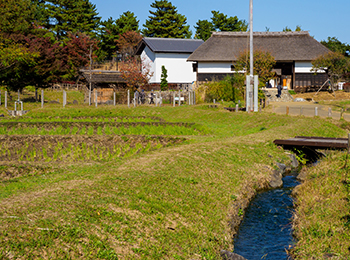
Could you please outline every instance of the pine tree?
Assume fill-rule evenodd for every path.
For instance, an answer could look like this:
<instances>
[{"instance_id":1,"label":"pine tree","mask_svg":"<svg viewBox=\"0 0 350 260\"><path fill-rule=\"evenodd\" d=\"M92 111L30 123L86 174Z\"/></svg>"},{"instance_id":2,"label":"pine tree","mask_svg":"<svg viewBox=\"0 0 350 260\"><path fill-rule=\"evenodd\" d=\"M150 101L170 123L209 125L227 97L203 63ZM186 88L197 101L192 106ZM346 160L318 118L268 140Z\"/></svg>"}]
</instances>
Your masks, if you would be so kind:
<instances>
[{"instance_id":1,"label":"pine tree","mask_svg":"<svg viewBox=\"0 0 350 260\"><path fill-rule=\"evenodd\" d=\"M168 89L168 83L167 79L168 75L167 74L167 70L164 65L160 68L162 69L161 80L160 87L162 92L163 91L164 91Z\"/></svg>"},{"instance_id":2,"label":"pine tree","mask_svg":"<svg viewBox=\"0 0 350 260\"><path fill-rule=\"evenodd\" d=\"M207 20L200 20L195 24L198 26L194 26L196 30L196 38L206 40L211 36L211 32L214 31L247 31L248 27L247 21L243 20L239 20L237 16L232 17L226 17L228 16L218 11L212 11L213 17L212 15L211 22Z\"/></svg>"},{"instance_id":3,"label":"pine tree","mask_svg":"<svg viewBox=\"0 0 350 260\"><path fill-rule=\"evenodd\" d=\"M196 33L195 38L204 40L205 41L212 36L211 35L211 34L215 29L213 24L207 20L198 20L198 21L194 27L196 29Z\"/></svg>"},{"instance_id":4,"label":"pine tree","mask_svg":"<svg viewBox=\"0 0 350 260\"><path fill-rule=\"evenodd\" d=\"M40 5L43 13L43 17L42 25L49 29L55 33L57 38L61 39L65 38L68 32L77 33L84 33L92 36L94 35L100 21L100 17L96 16L98 15L95 5L89 2L89 0L51 0L49 1L41 1Z\"/></svg>"},{"instance_id":5,"label":"pine tree","mask_svg":"<svg viewBox=\"0 0 350 260\"><path fill-rule=\"evenodd\" d=\"M139 27L139 21L133 12L127 11L122 14L117 20L114 20L110 17L108 20L101 22L101 25L99 29L99 48L97 53L99 60L110 59L115 56L117 51L119 50L117 44L116 44L121 35L125 33L130 31L138 33L140 32Z\"/></svg>"},{"instance_id":6,"label":"pine tree","mask_svg":"<svg viewBox=\"0 0 350 260\"><path fill-rule=\"evenodd\" d=\"M143 34L148 37L176 38L190 38L192 33L189 29L189 25L186 25L187 18L183 15L177 13L177 8L170 2L166 0L158 0L151 4L151 7L156 9L156 11L149 11L151 15L144 26Z\"/></svg>"}]
</instances>

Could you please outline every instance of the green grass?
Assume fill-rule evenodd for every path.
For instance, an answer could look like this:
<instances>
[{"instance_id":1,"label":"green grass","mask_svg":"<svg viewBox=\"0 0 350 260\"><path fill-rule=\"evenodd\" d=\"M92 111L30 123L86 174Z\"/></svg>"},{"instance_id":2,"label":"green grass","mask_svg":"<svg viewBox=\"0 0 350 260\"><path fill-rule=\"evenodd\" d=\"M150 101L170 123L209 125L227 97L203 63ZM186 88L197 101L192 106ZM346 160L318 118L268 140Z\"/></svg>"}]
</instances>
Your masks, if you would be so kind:
<instances>
[{"instance_id":1,"label":"green grass","mask_svg":"<svg viewBox=\"0 0 350 260\"><path fill-rule=\"evenodd\" d=\"M298 199L295 217L295 234L298 241L293 253L296 259L323 259L329 257L334 257L338 259L350 259L350 207L349 203L350 199L350 182L349 167L344 168L345 162L347 157L344 152L332 152L318 165L309 169L306 180L303 184L296 189L296 194Z\"/></svg>"},{"instance_id":2,"label":"green grass","mask_svg":"<svg viewBox=\"0 0 350 260\"><path fill-rule=\"evenodd\" d=\"M234 215L241 217L243 209L240 205L254 194L255 190L265 185L276 162L286 162L287 154L273 144L273 140L301 135L344 137L347 132L328 121L318 118L304 118L275 115L264 113L230 113L221 108L209 109L204 105L175 107L147 107L129 108L125 106L105 107L35 108L27 115L33 118L64 117L74 118L89 117L144 117L148 118L157 117L169 122L180 123L194 123L195 127L205 131L205 135L190 133L189 140L181 145L164 146L160 149L152 150L150 145L125 150L126 158L108 158L108 152L97 151L96 146L88 146L88 138L85 146L61 146L57 142L57 161L40 163L47 166L45 173L25 174L0 183L0 258L8 259L13 258L38 259L42 258L67 259L219 259L220 249L232 249L232 231L229 227ZM115 134L111 128L72 128L70 133L89 135L98 142L98 133ZM74 154L77 159L86 148L90 147L90 155L84 155L85 160L60 161L64 154ZM47 157L48 151L45 146L40 155ZM31 163L36 166L37 151ZM167 135L164 128L159 135ZM22 166L20 160L14 168ZM139 154L136 149L145 149ZM63 127L60 134L65 134ZM141 126L136 135L142 131Z\"/></svg>"}]
</instances>

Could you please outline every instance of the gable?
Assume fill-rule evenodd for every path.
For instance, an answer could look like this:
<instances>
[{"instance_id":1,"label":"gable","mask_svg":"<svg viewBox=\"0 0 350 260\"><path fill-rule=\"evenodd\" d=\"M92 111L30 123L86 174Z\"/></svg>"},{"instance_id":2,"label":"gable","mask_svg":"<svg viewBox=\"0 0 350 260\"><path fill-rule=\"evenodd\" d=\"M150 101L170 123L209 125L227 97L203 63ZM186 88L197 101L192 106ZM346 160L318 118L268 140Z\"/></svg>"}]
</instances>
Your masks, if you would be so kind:
<instances>
[{"instance_id":1,"label":"gable","mask_svg":"<svg viewBox=\"0 0 350 260\"><path fill-rule=\"evenodd\" d=\"M163 38L152 38L147 37L143 38L137 49L136 55L140 55L142 52L146 47L147 46L152 52L157 53L186 53L190 54L198 48L204 42L203 40L191 39L185 39Z\"/></svg>"}]
</instances>

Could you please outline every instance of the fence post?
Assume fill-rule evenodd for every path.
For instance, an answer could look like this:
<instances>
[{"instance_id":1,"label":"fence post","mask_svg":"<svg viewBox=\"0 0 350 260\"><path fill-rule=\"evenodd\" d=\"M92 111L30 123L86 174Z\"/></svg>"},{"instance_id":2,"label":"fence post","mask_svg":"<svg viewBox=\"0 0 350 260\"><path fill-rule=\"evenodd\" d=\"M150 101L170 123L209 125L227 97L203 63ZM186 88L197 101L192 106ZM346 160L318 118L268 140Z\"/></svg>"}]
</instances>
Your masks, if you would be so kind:
<instances>
[{"instance_id":1,"label":"fence post","mask_svg":"<svg viewBox=\"0 0 350 260\"><path fill-rule=\"evenodd\" d=\"M179 90L179 106L181 106L181 92Z\"/></svg>"},{"instance_id":2,"label":"fence post","mask_svg":"<svg viewBox=\"0 0 350 260\"><path fill-rule=\"evenodd\" d=\"M130 90L128 90L127 93L127 104L129 108L130 106Z\"/></svg>"},{"instance_id":3,"label":"fence post","mask_svg":"<svg viewBox=\"0 0 350 260\"><path fill-rule=\"evenodd\" d=\"M238 112L239 106L237 103L235 107L235 112Z\"/></svg>"},{"instance_id":4,"label":"fence post","mask_svg":"<svg viewBox=\"0 0 350 260\"><path fill-rule=\"evenodd\" d=\"M344 110L342 107L340 115L340 119L344 118L343 117L343 114Z\"/></svg>"},{"instance_id":5,"label":"fence post","mask_svg":"<svg viewBox=\"0 0 350 260\"><path fill-rule=\"evenodd\" d=\"M97 88L95 88L95 105L97 108L98 104L98 100L97 102L98 95Z\"/></svg>"},{"instance_id":6,"label":"fence post","mask_svg":"<svg viewBox=\"0 0 350 260\"><path fill-rule=\"evenodd\" d=\"M162 101L161 90L159 93L159 107L161 107L162 103Z\"/></svg>"},{"instance_id":7,"label":"fence post","mask_svg":"<svg viewBox=\"0 0 350 260\"><path fill-rule=\"evenodd\" d=\"M173 107L175 107L175 92L173 92Z\"/></svg>"},{"instance_id":8,"label":"fence post","mask_svg":"<svg viewBox=\"0 0 350 260\"><path fill-rule=\"evenodd\" d=\"M247 106L247 113L250 113L250 106Z\"/></svg>"},{"instance_id":9,"label":"fence post","mask_svg":"<svg viewBox=\"0 0 350 260\"><path fill-rule=\"evenodd\" d=\"M189 90L188 95L188 105L191 105L191 93Z\"/></svg>"},{"instance_id":10,"label":"fence post","mask_svg":"<svg viewBox=\"0 0 350 260\"><path fill-rule=\"evenodd\" d=\"M301 105L300 110L300 116L302 116L303 112L303 107Z\"/></svg>"},{"instance_id":11,"label":"fence post","mask_svg":"<svg viewBox=\"0 0 350 260\"><path fill-rule=\"evenodd\" d=\"M64 108L66 104L65 101L66 96L65 95L65 90L63 90L63 106Z\"/></svg>"},{"instance_id":12,"label":"fence post","mask_svg":"<svg viewBox=\"0 0 350 260\"><path fill-rule=\"evenodd\" d=\"M7 91L5 91L5 108L7 108Z\"/></svg>"},{"instance_id":13,"label":"fence post","mask_svg":"<svg viewBox=\"0 0 350 260\"><path fill-rule=\"evenodd\" d=\"M332 109L330 107L328 110L328 117L330 117L331 119L332 115Z\"/></svg>"},{"instance_id":14,"label":"fence post","mask_svg":"<svg viewBox=\"0 0 350 260\"><path fill-rule=\"evenodd\" d=\"M44 106L44 90L41 90L41 108L45 107Z\"/></svg>"},{"instance_id":15,"label":"fence post","mask_svg":"<svg viewBox=\"0 0 350 260\"><path fill-rule=\"evenodd\" d=\"M286 115L289 115L289 106L286 106Z\"/></svg>"},{"instance_id":16,"label":"fence post","mask_svg":"<svg viewBox=\"0 0 350 260\"><path fill-rule=\"evenodd\" d=\"M318 116L318 107L315 107L315 117Z\"/></svg>"},{"instance_id":17,"label":"fence post","mask_svg":"<svg viewBox=\"0 0 350 260\"><path fill-rule=\"evenodd\" d=\"M113 103L115 107L116 105L116 92L113 92Z\"/></svg>"}]
</instances>

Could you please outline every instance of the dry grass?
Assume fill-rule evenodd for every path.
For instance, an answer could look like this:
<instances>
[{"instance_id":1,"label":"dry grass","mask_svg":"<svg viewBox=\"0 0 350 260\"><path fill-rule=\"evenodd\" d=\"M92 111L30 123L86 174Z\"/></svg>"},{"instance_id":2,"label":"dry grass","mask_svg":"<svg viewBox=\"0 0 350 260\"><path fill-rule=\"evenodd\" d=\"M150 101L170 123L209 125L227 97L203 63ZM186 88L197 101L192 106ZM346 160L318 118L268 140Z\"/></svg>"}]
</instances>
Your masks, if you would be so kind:
<instances>
[{"instance_id":1,"label":"dry grass","mask_svg":"<svg viewBox=\"0 0 350 260\"><path fill-rule=\"evenodd\" d=\"M317 93L315 92L303 93L295 94L294 93L293 98L297 98L312 99L315 101L339 101L350 100L350 92L339 91L335 91L335 93L326 91L321 91Z\"/></svg>"}]
</instances>

